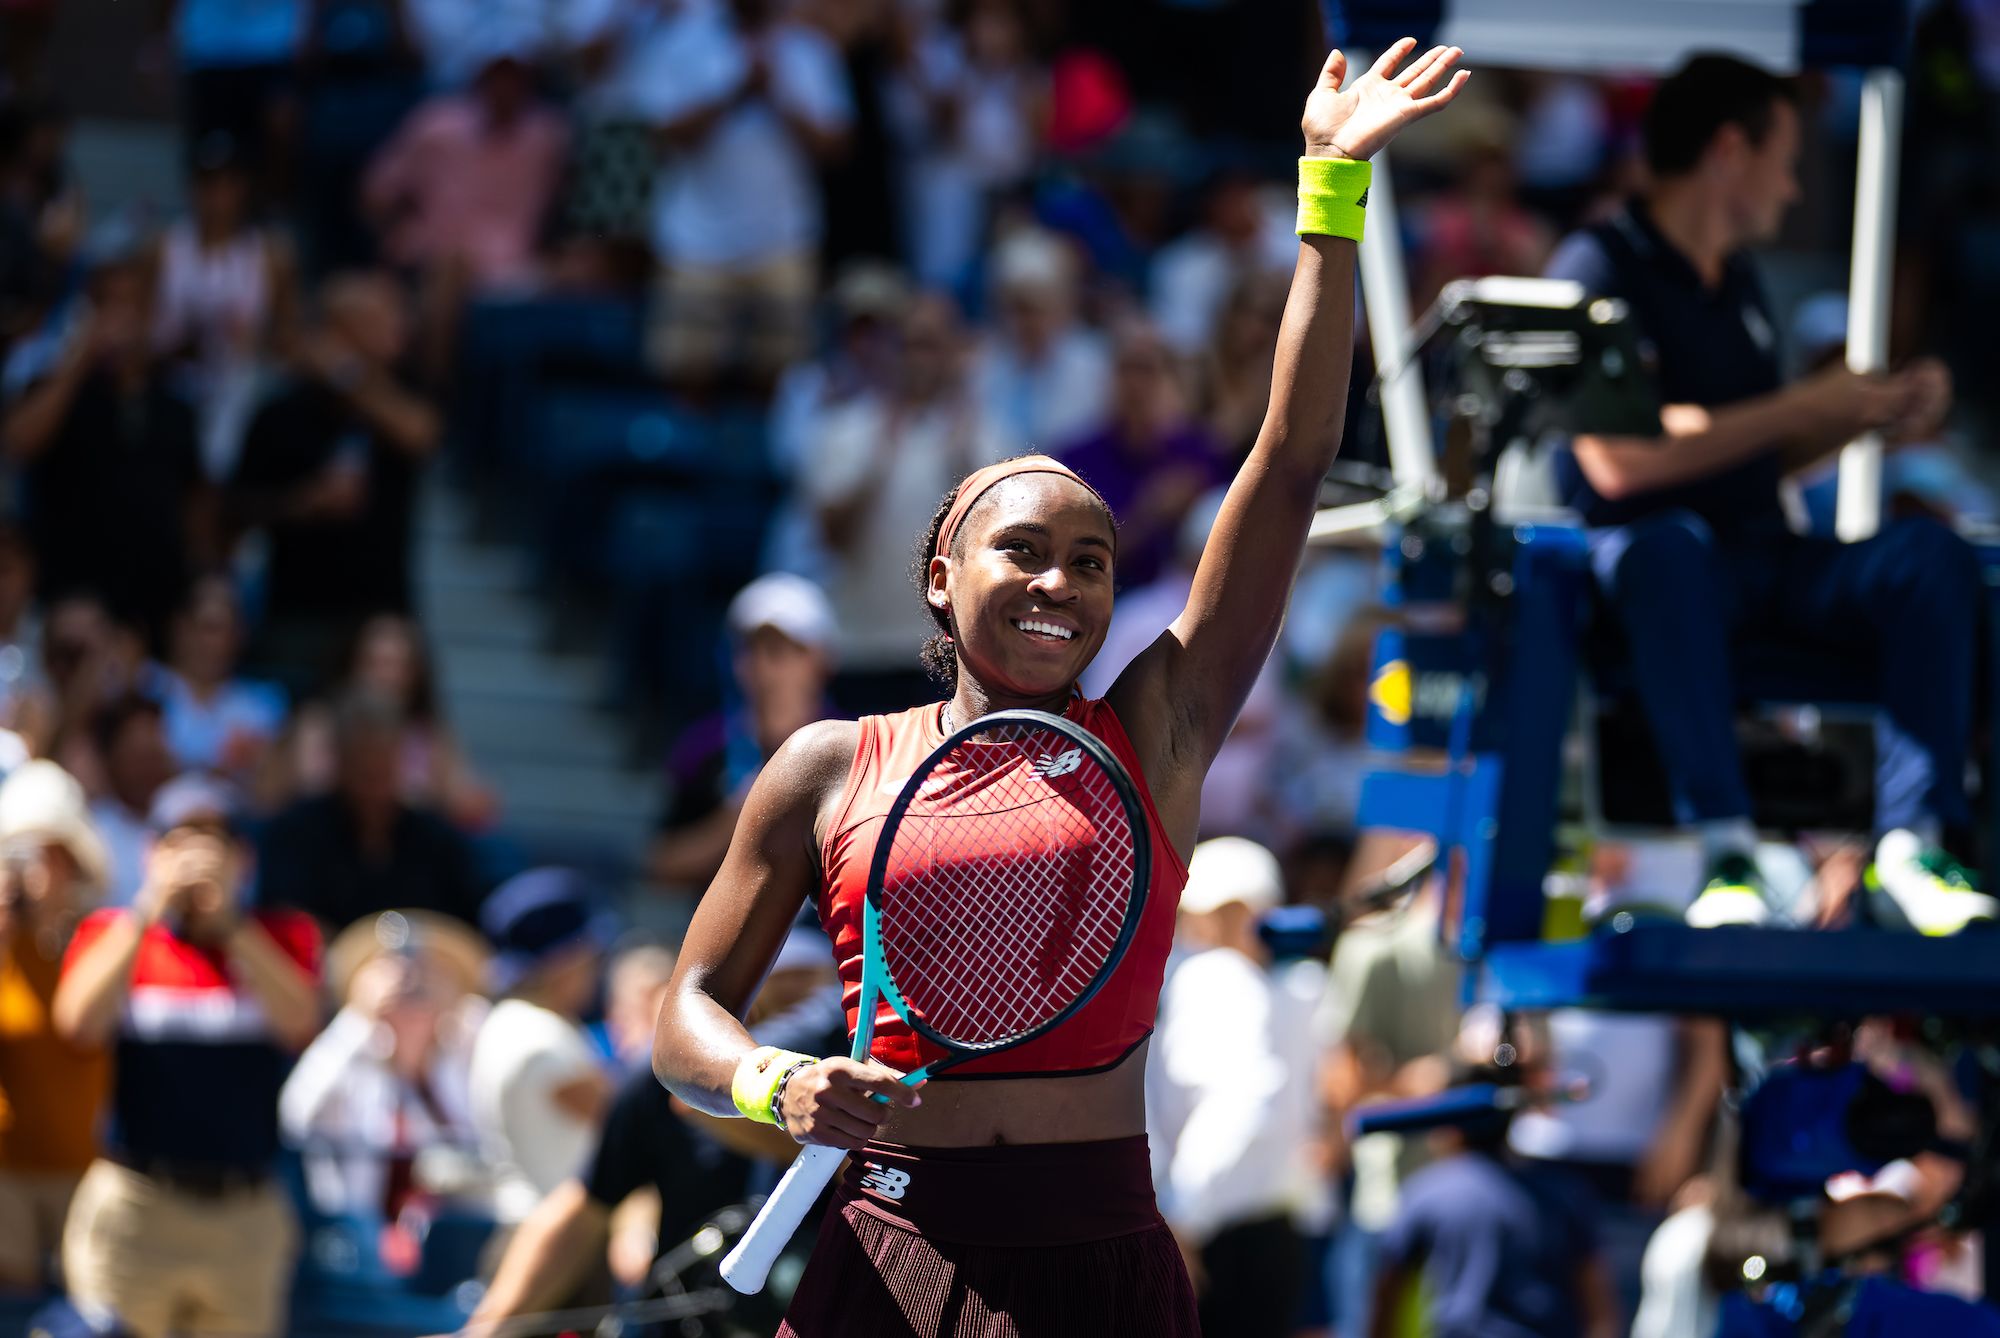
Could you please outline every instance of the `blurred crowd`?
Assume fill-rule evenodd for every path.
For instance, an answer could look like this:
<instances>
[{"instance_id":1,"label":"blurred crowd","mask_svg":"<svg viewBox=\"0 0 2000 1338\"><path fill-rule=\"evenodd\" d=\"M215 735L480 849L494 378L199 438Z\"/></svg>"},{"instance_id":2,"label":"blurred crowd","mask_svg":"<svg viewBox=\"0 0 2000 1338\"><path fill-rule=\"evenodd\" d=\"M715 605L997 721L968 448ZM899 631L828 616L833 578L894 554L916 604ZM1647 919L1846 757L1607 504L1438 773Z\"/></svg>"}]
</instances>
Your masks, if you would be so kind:
<instances>
[{"instance_id":1,"label":"blurred crowd","mask_svg":"<svg viewBox=\"0 0 2000 1338\"><path fill-rule=\"evenodd\" d=\"M68 160L71 121L41 62L53 3L0 6L0 395L0 1290L30 1295L60 1279L80 1308L141 1334L280 1331L295 1266L331 1268L300 1236L344 1222L362 1244L347 1272L391 1292L490 1277L489 1315L615 1295L716 1211L765 1184L786 1150L673 1105L645 1066L672 945L623 937L618 898L571 869L529 866L448 720L412 584L412 519L433 470L538 479L492 441L544 426L479 359L498 320L593 304L633 315L632 350L582 378L696 424L754 421L765 502L739 556L679 547L673 587L723 583L706 604L668 603L656 640L691 676L630 703L671 726L665 805L643 877L660 896L697 894L719 866L741 798L763 759L799 725L933 697L914 652L931 628L910 583L911 544L962 473L1033 446L1073 464L1121 518L1118 620L1084 687L1095 696L1181 609L1220 494L1260 427L1292 253L1293 93L1319 61L1311 6L966 0L182 0L169 10L186 200L177 214L90 206ZM1207 783L1198 866L1156 1053L1161 1198L1202 1283L1212 1333L1394 1333L1400 1285L1426 1258L1465 1257L1531 1220L1516 1273L1544 1332L1617 1332L1640 1304L1641 1252L1668 1211L1705 1211L1724 1065L1720 1032L1700 1023L1558 1014L1519 1045L1549 1072L1586 1065L1602 1098L1474 1138L1425 1172L1421 1139L1340 1134L1356 1106L1465 1075L1456 968L1439 946L1436 879L1365 916L1346 909L1411 843L1354 830L1379 578L1372 551L1328 549L1308 561L1280 645ZM1645 82L1484 70L1461 107L1397 145L1415 305L1458 276L1539 273L1561 234L1610 210L1633 181ZM1927 322L1973 351L1978 284L1930 260L2000 225L1983 161L2000 86L2000 24L1990 3L1925 6L1913 69L1905 330ZM801 1048L841 1049L828 954L805 929L767 983L757 1025ZM1833 77L1809 90L1810 139L1832 166L1806 188L1844 217L1853 86ZM1710 1303L1685 1266L1647 1294L1654 1338L1697 1332L1659 1308ZM1376 414L1354 394L1347 457L1361 476L1384 458ZM1948 462L1908 484L1930 507L1964 509L1970 494ZM1840 342L1845 313L1799 308L1801 360ZM1340 938L1284 939L1284 907L1317 907ZM1917 1081L1935 1078L1895 1036L1873 1051ZM1937 1239L1928 1266L1963 1283L1962 1241ZM1519 1169L1528 1162L1591 1187L1569 1197ZM1939 1192L1918 1166L1897 1202L1922 1206ZM694 436L697 466L721 460L720 433ZM657 454L639 416L617 449ZM1960 375L1975 414L1989 381Z\"/></svg>"}]
</instances>

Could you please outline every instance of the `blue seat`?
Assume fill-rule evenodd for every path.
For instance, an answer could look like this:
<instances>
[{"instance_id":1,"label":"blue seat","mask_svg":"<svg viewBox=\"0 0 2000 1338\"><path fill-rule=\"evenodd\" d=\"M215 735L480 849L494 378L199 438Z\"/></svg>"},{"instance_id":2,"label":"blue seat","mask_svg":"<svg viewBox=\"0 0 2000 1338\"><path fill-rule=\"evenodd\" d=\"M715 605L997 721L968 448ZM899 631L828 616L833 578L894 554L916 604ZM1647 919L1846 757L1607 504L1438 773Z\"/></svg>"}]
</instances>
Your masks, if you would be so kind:
<instances>
[{"instance_id":1,"label":"blue seat","mask_svg":"<svg viewBox=\"0 0 2000 1338\"><path fill-rule=\"evenodd\" d=\"M453 406L454 446L461 460L472 468L506 467L532 444L533 409L541 378L559 369L591 368L609 376L636 378L642 374L641 347L642 316L636 303L600 298L567 297L524 299L475 299L465 309L458 352L458 402Z\"/></svg>"},{"instance_id":2,"label":"blue seat","mask_svg":"<svg viewBox=\"0 0 2000 1338\"><path fill-rule=\"evenodd\" d=\"M603 553L604 577L615 593L620 695L659 707L670 725L682 724L713 707L721 697L720 665L715 652L728 599L753 577L775 498L771 489L733 485L725 480L700 488L631 488L618 495L607 524Z\"/></svg>"}]
</instances>

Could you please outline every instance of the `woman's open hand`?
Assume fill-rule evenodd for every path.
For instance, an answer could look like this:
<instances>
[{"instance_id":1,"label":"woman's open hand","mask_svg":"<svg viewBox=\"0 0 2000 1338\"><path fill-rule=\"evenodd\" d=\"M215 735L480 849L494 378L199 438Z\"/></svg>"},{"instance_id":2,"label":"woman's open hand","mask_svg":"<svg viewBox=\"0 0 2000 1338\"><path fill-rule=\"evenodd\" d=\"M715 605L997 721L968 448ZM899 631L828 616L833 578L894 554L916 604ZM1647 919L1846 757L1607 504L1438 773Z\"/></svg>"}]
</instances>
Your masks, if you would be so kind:
<instances>
[{"instance_id":1,"label":"woman's open hand","mask_svg":"<svg viewBox=\"0 0 2000 1338\"><path fill-rule=\"evenodd\" d=\"M1307 156L1366 159L1388 144L1402 128L1450 104L1469 77L1469 71L1454 68L1464 52L1456 47L1434 47L1399 70L1417 44L1407 37L1386 50L1366 73L1347 83L1347 57L1339 50L1332 51L1306 104L1302 120Z\"/></svg>"}]
</instances>

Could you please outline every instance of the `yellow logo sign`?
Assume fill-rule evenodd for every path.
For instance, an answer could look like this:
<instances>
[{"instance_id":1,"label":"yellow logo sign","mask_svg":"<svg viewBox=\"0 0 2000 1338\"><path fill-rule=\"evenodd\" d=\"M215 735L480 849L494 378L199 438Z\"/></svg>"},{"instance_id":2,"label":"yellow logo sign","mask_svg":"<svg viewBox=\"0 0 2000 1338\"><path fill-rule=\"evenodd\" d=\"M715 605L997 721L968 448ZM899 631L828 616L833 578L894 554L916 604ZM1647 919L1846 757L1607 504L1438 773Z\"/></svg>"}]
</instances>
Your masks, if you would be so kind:
<instances>
[{"instance_id":1,"label":"yellow logo sign","mask_svg":"<svg viewBox=\"0 0 2000 1338\"><path fill-rule=\"evenodd\" d=\"M1412 700L1411 677L1408 664L1400 658L1389 662L1382 667L1370 686L1369 697L1372 704L1390 724L1400 727L1407 724L1411 717Z\"/></svg>"}]
</instances>

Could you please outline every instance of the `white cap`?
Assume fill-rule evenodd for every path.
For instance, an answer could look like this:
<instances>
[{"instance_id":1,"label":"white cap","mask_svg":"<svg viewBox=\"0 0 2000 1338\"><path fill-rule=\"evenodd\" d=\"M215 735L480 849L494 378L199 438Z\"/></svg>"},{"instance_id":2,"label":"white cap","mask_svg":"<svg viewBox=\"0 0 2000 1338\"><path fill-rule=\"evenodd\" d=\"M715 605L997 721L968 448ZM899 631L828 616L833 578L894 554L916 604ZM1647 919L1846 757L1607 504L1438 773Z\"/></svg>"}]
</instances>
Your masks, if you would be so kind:
<instances>
[{"instance_id":1,"label":"white cap","mask_svg":"<svg viewBox=\"0 0 2000 1338\"><path fill-rule=\"evenodd\" d=\"M21 840L37 840L64 846L76 861L86 882L101 890L108 883L109 855L88 814L87 800L79 783L57 763L39 758L22 764L0 786L0 844Z\"/></svg>"},{"instance_id":2,"label":"white cap","mask_svg":"<svg viewBox=\"0 0 2000 1338\"><path fill-rule=\"evenodd\" d=\"M1232 902L1239 902L1258 913L1281 905L1283 898L1283 874L1277 858L1265 847L1245 838L1231 836L1211 839L1197 845L1189 862L1189 876L1180 901L1180 910L1192 913L1208 913Z\"/></svg>"},{"instance_id":3,"label":"white cap","mask_svg":"<svg viewBox=\"0 0 2000 1338\"><path fill-rule=\"evenodd\" d=\"M737 593L727 611L727 624L732 634L742 639L762 627L771 627L799 644L815 650L830 651L835 643L836 623L831 606L819 587L804 577L788 573L773 573L754 580Z\"/></svg>"}]
</instances>

